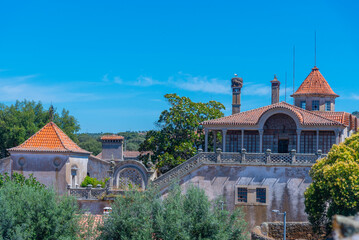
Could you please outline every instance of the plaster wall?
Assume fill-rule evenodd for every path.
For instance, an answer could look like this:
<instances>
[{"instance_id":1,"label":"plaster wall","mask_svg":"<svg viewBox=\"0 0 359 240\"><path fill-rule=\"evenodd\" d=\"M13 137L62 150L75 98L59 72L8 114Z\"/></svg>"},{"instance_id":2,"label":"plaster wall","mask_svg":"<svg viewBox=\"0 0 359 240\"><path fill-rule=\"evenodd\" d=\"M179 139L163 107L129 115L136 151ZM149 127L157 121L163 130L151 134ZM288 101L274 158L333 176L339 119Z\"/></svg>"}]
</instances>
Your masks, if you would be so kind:
<instances>
[{"instance_id":1,"label":"plaster wall","mask_svg":"<svg viewBox=\"0 0 359 240\"><path fill-rule=\"evenodd\" d=\"M246 215L246 220L251 228L263 222L267 222L281 220L270 211L277 209L281 211L286 211L288 221L307 221L307 216L304 211L304 193L311 181L309 174L310 167L292 166L267 166L269 165L260 166L224 165L214 164L212 165L204 165L185 176L181 178L180 184L184 192L191 185L197 186L203 189L211 200L221 197L225 198L225 205L229 211L238 207L242 208ZM242 185L267 187L268 191L266 204L256 205L243 205L235 204L236 193L236 185ZM166 188L163 193L166 194Z\"/></svg>"},{"instance_id":2,"label":"plaster wall","mask_svg":"<svg viewBox=\"0 0 359 240\"><path fill-rule=\"evenodd\" d=\"M52 187L60 194L65 193L67 185L66 178L66 166L69 156L64 154L44 154L22 153L12 153L11 157L13 161L13 172L17 172L22 174L27 177L31 174L40 182L47 186Z\"/></svg>"},{"instance_id":3,"label":"plaster wall","mask_svg":"<svg viewBox=\"0 0 359 240\"><path fill-rule=\"evenodd\" d=\"M70 156L66 164L66 182L71 185L75 185L76 184L80 185L81 183L87 175L88 158L87 154L86 156L77 155L74 155ZM75 167L76 165L77 169L77 170L75 178L75 184L73 184L72 180L71 169Z\"/></svg>"},{"instance_id":4,"label":"plaster wall","mask_svg":"<svg viewBox=\"0 0 359 240\"><path fill-rule=\"evenodd\" d=\"M94 158L90 156L88 160L88 167L87 172L89 173L90 177L93 177L98 179L101 180L105 179L109 174L108 172L110 165L111 164L105 161Z\"/></svg>"},{"instance_id":5,"label":"plaster wall","mask_svg":"<svg viewBox=\"0 0 359 240\"><path fill-rule=\"evenodd\" d=\"M116 142L102 142L102 159L107 160L123 160L123 140Z\"/></svg>"},{"instance_id":6,"label":"plaster wall","mask_svg":"<svg viewBox=\"0 0 359 240\"><path fill-rule=\"evenodd\" d=\"M8 173L10 176L11 172L11 158L9 157L5 157L7 158L0 159L0 174Z\"/></svg>"},{"instance_id":7,"label":"plaster wall","mask_svg":"<svg viewBox=\"0 0 359 240\"><path fill-rule=\"evenodd\" d=\"M303 100L304 101L306 102L306 110L312 110L312 101L314 100L318 100L319 102L319 111L326 111L326 107L325 104L328 100L331 104L331 111L335 111L335 98L331 97L325 97L317 96L319 97L309 96L302 96L300 97L295 97L295 106L300 107L301 107L300 104Z\"/></svg>"}]
</instances>

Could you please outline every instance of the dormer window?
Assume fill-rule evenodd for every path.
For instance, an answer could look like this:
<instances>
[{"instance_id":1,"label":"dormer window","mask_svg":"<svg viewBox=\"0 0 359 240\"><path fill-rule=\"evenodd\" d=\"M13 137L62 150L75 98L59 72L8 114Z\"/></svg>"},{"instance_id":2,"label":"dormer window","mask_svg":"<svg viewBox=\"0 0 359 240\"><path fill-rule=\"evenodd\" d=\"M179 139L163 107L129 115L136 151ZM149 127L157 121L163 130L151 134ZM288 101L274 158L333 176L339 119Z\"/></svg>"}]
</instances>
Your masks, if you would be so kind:
<instances>
[{"instance_id":1,"label":"dormer window","mask_svg":"<svg viewBox=\"0 0 359 240\"><path fill-rule=\"evenodd\" d=\"M319 111L319 101L317 100L313 100L312 103L312 110L315 111Z\"/></svg>"}]
</instances>

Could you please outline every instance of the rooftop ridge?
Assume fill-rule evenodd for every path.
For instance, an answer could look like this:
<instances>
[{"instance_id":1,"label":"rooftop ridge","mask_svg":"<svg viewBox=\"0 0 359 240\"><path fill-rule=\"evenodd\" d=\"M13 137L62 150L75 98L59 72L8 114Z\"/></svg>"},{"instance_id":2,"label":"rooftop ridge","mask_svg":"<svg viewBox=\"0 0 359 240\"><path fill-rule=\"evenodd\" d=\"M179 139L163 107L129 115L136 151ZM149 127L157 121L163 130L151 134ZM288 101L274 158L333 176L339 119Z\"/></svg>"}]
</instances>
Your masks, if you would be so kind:
<instances>
[{"instance_id":1,"label":"rooftop ridge","mask_svg":"<svg viewBox=\"0 0 359 240\"><path fill-rule=\"evenodd\" d=\"M54 130L60 141L60 142L65 149L69 151L71 151L64 145L66 144L64 144L62 139L57 131L57 129L60 129L61 132L62 130L53 122L51 120L50 124L51 126Z\"/></svg>"}]
</instances>

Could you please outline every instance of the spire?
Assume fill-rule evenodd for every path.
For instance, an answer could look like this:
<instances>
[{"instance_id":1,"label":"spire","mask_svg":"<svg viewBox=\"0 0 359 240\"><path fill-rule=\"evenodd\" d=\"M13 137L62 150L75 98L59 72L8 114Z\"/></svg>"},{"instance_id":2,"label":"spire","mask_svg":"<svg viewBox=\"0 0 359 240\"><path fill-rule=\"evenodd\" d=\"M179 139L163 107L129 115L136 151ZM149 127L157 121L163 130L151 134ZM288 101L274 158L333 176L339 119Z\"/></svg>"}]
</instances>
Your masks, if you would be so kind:
<instances>
[{"instance_id":1,"label":"spire","mask_svg":"<svg viewBox=\"0 0 359 240\"><path fill-rule=\"evenodd\" d=\"M52 104L51 103L49 110L49 122L53 122L54 113L54 109Z\"/></svg>"}]
</instances>

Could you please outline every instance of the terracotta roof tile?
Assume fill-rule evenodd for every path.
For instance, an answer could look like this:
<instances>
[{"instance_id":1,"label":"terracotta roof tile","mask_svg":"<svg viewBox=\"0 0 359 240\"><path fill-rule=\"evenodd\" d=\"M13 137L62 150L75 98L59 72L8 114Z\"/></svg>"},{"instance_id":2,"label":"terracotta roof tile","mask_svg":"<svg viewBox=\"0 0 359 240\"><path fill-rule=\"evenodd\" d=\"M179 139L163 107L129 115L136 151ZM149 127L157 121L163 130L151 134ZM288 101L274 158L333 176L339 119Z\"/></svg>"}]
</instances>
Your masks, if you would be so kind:
<instances>
[{"instance_id":1,"label":"terracotta roof tile","mask_svg":"<svg viewBox=\"0 0 359 240\"><path fill-rule=\"evenodd\" d=\"M47 152L63 152L84 153L91 153L81 148L68 137L54 122L50 122L19 146L8 149L10 151L33 151L38 152L36 151Z\"/></svg>"},{"instance_id":2,"label":"terracotta roof tile","mask_svg":"<svg viewBox=\"0 0 359 240\"><path fill-rule=\"evenodd\" d=\"M340 96L334 93L334 92L317 67L314 67L311 72L303 82L298 89L292 96L309 95L324 95L328 96L339 97Z\"/></svg>"},{"instance_id":3,"label":"terracotta roof tile","mask_svg":"<svg viewBox=\"0 0 359 240\"><path fill-rule=\"evenodd\" d=\"M105 135L101 137L101 140L123 140L124 138L123 136L115 135Z\"/></svg>"},{"instance_id":4,"label":"terracotta roof tile","mask_svg":"<svg viewBox=\"0 0 359 240\"><path fill-rule=\"evenodd\" d=\"M310 126L319 125L317 126L323 125L327 125L325 126L331 125L335 126L339 125L343 126L344 125L340 122L326 118L320 115L316 114L317 112L308 111L284 102L278 103L259 108L248 111L235 114L217 119L202 122L201 124L206 126L207 125L256 125L259 121L262 115L266 112L272 109L279 108L283 108L291 111L297 116L299 120L302 125Z\"/></svg>"}]
</instances>

